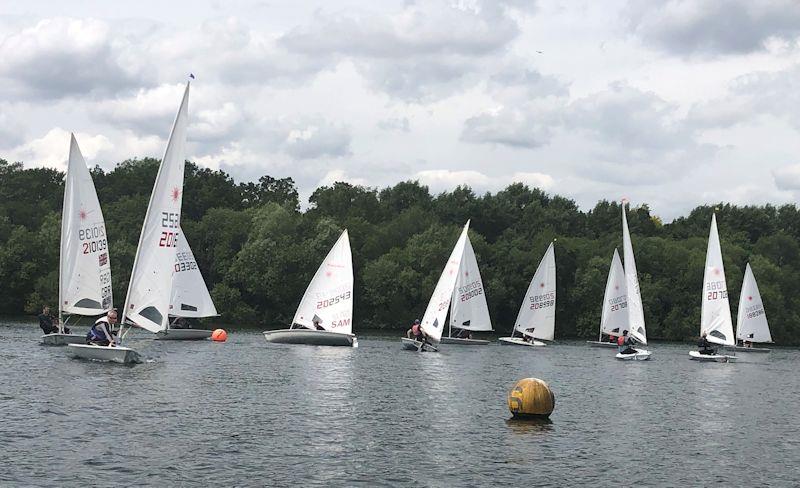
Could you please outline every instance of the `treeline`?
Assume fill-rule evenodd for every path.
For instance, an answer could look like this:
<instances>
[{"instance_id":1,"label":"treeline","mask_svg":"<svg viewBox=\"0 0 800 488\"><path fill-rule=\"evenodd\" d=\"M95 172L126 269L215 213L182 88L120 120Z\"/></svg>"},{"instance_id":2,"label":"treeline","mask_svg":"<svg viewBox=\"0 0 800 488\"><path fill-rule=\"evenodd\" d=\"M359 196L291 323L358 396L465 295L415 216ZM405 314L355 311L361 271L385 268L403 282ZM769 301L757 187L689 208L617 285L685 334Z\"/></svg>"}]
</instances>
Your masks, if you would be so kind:
<instances>
[{"instance_id":1,"label":"treeline","mask_svg":"<svg viewBox=\"0 0 800 488\"><path fill-rule=\"evenodd\" d=\"M225 324L271 327L288 324L313 273L344 227L350 230L355 272L355 331L371 328L405 329L410 321L421 316L447 258L466 219L472 219L470 234L479 262L495 330L510 331L523 295L548 242L557 238L557 337L597 337L602 298L613 249L621 246L620 204L601 200L591 211L582 212L573 201L516 183L494 194L478 195L466 186L433 196L425 186L411 180L381 190L341 183L318 188L310 197L307 211L301 211L297 188L291 178L262 177L257 183L236 183L228 174L186 163L182 226ZM732 311L735 318L745 264L749 259L762 293L774 340L780 344L800 344L800 213L795 205L740 207L721 203L696 208L687 216L665 225L644 205L631 209L628 216L639 272L649 338L683 340L696 337L699 329L701 293L707 237L712 212L716 207ZM63 193L63 172L44 168L29 169L0 159L0 314L34 313L44 304L57 304L60 215ZM110 246L115 305L122 307L142 222L159 163L156 159L127 160L108 173L98 167L91 171L104 214Z\"/></svg>"}]
</instances>

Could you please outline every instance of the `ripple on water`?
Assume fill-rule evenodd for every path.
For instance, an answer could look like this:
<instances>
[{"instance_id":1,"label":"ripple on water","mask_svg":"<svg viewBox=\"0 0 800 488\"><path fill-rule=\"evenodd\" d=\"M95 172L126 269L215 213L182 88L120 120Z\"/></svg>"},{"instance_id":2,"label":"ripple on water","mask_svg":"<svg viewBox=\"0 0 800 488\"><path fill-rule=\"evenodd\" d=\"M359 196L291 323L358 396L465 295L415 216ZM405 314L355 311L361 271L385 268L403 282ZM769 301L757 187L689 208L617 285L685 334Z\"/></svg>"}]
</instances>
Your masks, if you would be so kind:
<instances>
[{"instance_id":1,"label":"ripple on water","mask_svg":"<svg viewBox=\"0 0 800 488\"><path fill-rule=\"evenodd\" d=\"M134 333L130 341L147 361L131 367L71 360L61 348L39 347L35 324L0 324L0 339L4 347L4 386L0 396L0 438L8 444L0 470L0 482L28 486L142 485L255 486L304 483L332 486L429 486L531 484L539 486L614 485L633 479L649 485L735 484L739 485L796 484L799 477L793 461L800 456L800 423L793 407L800 402L800 380L794 374L798 352L782 350L734 364L699 364L687 360L685 345L653 344L654 360L648 363L625 363L613 360L613 352L567 341L534 350L493 345L476 348L449 346L436 355L402 352L397 339L361 337L359 349L271 345L257 332L232 331L226 344L147 341L147 335ZM551 424L510 421L505 395L517 380L530 375L548 381L557 398Z\"/></svg>"}]
</instances>

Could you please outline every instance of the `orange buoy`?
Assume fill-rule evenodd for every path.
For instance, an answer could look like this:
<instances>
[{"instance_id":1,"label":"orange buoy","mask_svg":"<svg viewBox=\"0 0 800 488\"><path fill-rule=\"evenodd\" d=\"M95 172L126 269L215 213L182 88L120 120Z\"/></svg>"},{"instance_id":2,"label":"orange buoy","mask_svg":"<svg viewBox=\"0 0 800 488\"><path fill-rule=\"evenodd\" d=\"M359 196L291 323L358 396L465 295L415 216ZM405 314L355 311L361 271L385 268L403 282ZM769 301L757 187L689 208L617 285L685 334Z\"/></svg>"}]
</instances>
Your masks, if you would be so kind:
<instances>
[{"instance_id":1,"label":"orange buoy","mask_svg":"<svg viewBox=\"0 0 800 488\"><path fill-rule=\"evenodd\" d=\"M514 418L548 418L554 409L555 403L555 398L547 383L537 378L524 378L517 382L508 395L508 406Z\"/></svg>"},{"instance_id":2,"label":"orange buoy","mask_svg":"<svg viewBox=\"0 0 800 488\"><path fill-rule=\"evenodd\" d=\"M227 339L227 332L223 329L217 329L215 330L214 330L211 336L212 341L219 342L225 342Z\"/></svg>"}]
</instances>

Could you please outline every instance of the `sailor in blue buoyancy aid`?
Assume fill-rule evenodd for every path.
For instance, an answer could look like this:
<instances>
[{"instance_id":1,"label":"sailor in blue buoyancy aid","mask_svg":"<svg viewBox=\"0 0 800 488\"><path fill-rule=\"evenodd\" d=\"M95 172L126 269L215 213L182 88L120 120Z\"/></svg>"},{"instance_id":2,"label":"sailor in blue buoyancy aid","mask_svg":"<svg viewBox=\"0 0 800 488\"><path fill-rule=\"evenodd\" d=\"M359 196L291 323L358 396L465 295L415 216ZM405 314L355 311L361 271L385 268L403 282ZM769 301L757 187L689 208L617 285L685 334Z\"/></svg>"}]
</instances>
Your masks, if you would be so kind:
<instances>
[{"instance_id":1,"label":"sailor in blue buoyancy aid","mask_svg":"<svg viewBox=\"0 0 800 488\"><path fill-rule=\"evenodd\" d=\"M107 315L98 319L89 331L86 338L87 344L91 344L105 346L115 346L115 337L111 327L117 322L117 312L114 310L110 310Z\"/></svg>"}]
</instances>

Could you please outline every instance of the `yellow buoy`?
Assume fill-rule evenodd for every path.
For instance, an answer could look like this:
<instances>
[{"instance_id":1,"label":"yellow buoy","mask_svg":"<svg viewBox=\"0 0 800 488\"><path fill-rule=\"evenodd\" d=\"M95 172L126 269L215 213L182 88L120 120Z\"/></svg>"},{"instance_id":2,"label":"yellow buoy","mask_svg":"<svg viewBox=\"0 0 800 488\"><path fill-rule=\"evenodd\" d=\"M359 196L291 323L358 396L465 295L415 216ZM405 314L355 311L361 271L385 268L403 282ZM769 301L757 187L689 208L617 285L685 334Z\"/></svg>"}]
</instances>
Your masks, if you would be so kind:
<instances>
[{"instance_id":1,"label":"yellow buoy","mask_svg":"<svg viewBox=\"0 0 800 488\"><path fill-rule=\"evenodd\" d=\"M540 379L534 378L525 378L518 381L508 394L508 406L510 411L515 418L548 418L554 409L555 403L555 397L548 384Z\"/></svg>"},{"instance_id":2,"label":"yellow buoy","mask_svg":"<svg viewBox=\"0 0 800 488\"><path fill-rule=\"evenodd\" d=\"M212 341L219 342L225 342L227 339L227 332L223 329L217 329L215 330L214 330L211 336Z\"/></svg>"}]
</instances>

